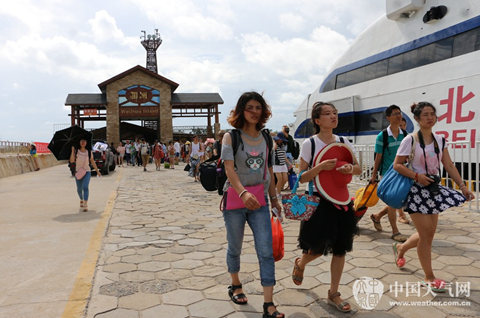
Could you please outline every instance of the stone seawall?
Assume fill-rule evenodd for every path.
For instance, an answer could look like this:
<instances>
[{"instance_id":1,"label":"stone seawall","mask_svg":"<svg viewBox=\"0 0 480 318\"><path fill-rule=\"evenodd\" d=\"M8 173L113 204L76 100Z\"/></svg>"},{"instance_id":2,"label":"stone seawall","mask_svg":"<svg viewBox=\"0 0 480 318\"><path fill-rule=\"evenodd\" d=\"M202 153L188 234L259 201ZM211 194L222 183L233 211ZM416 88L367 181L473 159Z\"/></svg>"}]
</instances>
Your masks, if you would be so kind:
<instances>
[{"instance_id":1,"label":"stone seawall","mask_svg":"<svg viewBox=\"0 0 480 318\"><path fill-rule=\"evenodd\" d=\"M0 178L21 174L34 171L34 167L33 160L32 156L28 154L0 154ZM60 164L66 163L66 161L59 161L51 154L38 154L38 162L40 169L51 167Z\"/></svg>"}]
</instances>

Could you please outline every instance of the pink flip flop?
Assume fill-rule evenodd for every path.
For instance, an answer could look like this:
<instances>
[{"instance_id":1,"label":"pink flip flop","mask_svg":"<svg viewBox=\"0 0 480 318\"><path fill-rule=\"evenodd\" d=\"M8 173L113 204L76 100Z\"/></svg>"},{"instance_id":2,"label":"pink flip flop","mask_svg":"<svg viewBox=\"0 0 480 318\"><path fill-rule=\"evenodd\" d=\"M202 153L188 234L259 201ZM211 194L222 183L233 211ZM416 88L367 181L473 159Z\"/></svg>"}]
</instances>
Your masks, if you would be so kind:
<instances>
[{"instance_id":1,"label":"pink flip flop","mask_svg":"<svg viewBox=\"0 0 480 318\"><path fill-rule=\"evenodd\" d=\"M404 257L398 258L398 253L397 246L398 242L396 242L392 244L392 247L394 255L395 263L398 268L403 268L406 262L406 261Z\"/></svg>"}]
</instances>

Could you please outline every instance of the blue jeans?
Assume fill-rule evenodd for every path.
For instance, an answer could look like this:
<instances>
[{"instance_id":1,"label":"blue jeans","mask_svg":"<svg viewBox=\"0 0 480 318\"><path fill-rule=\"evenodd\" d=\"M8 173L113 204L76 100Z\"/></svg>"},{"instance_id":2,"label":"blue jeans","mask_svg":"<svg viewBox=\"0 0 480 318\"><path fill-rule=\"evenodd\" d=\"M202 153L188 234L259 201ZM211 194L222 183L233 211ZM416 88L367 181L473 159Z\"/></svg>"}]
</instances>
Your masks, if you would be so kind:
<instances>
[{"instance_id":1,"label":"blue jeans","mask_svg":"<svg viewBox=\"0 0 480 318\"><path fill-rule=\"evenodd\" d=\"M80 200L87 201L88 201L89 193L89 184L91 176L91 172L87 171L84 177L80 180L77 180L75 177L77 188L77 192L79 196Z\"/></svg>"},{"instance_id":2,"label":"blue jeans","mask_svg":"<svg viewBox=\"0 0 480 318\"><path fill-rule=\"evenodd\" d=\"M240 257L244 235L245 223L247 222L253 232L255 247L260 268L261 285L266 287L275 285L275 269L272 246L272 235L270 215L268 205L255 210L249 210L245 208L233 210L224 210L223 213L227 234L227 238L228 244L226 260L229 273L238 273L240 270Z\"/></svg>"}]
</instances>

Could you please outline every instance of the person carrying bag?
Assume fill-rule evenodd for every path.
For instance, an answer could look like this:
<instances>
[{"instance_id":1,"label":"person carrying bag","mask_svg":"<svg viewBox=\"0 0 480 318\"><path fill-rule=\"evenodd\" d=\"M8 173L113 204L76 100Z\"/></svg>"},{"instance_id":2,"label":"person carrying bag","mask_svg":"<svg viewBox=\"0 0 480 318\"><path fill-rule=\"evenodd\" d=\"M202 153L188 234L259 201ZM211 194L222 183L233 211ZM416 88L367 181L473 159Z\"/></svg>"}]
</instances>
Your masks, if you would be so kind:
<instances>
[{"instance_id":1,"label":"person carrying bag","mask_svg":"<svg viewBox=\"0 0 480 318\"><path fill-rule=\"evenodd\" d=\"M225 133L222 144L221 158L224 162L227 179L224 186L224 195L223 214L227 235L228 246L227 251L227 266L233 283L228 287L228 295L234 303L242 305L247 304L247 297L243 292L239 276L240 266L240 259L245 226L247 222L253 233L254 241L260 268L260 277L264 295L263 318L284 318L284 314L278 312L273 302L273 288L275 284L275 269L272 245L272 227L267 200L269 195L272 207L281 212L281 207L276 196L272 165L272 154L269 150L268 144L272 142L270 136L266 137L262 129L271 115L270 108L261 95L255 92L248 92L241 95L234 110L232 110L228 119L229 124L239 130L239 135L241 142L235 145L238 149L232 148L235 133Z\"/></svg>"},{"instance_id":2,"label":"person carrying bag","mask_svg":"<svg viewBox=\"0 0 480 318\"><path fill-rule=\"evenodd\" d=\"M434 292L446 292L448 288L445 281L436 277L433 271L431 253L433 240L437 226L439 214L451 207L459 206L467 200L471 200L475 197L472 192L468 190L455 166L451 160L448 150L445 146L445 139L433 133L432 129L437 121L436 108L428 102L421 102L411 106L411 110L420 128L418 132L418 143L412 146L411 136L404 139L399 148L393 166L396 171L403 176L412 180L413 182L405 200L405 212L408 212L414 223L416 230L403 244L394 243L392 247L396 266L400 268L406 265L405 253L409 250L416 247L420 263L424 272L424 277L419 284ZM461 192L440 185L440 164L441 162L449 175L460 188ZM411 152L416 153L408 168L404 164Z\"/></svg>"},{"instance_id":3,"label":"person carrying bag","mask_svg":"<svg viewBox=\"0 0 480 318\"><path fill-rule=\"evenodd\" d=\"M313 180L317 191L313 193L320 198L319 204L309 221L302 221L298 238L299 246L302 250L302 256L295 259L291 278L296 285L302 285L306 265L322 255L333 254L331 261L331 270L331 281L328 293L328 304L341 312L351 312L351 305L342 299L338 290L347 252L351 251L353 247L353 237L358 231L357 223L353 211L353 206L347 187L353 175L358 175L362 172L353 152L353 146L344 138L334 135L333 130L338 126L338 111L332 103L317 102L312 106L311 119L316 134L305 141L302 145L300 159L300 171L306 170L299 178L301 183L309 182Z\"/></svg>"}]
</instances>

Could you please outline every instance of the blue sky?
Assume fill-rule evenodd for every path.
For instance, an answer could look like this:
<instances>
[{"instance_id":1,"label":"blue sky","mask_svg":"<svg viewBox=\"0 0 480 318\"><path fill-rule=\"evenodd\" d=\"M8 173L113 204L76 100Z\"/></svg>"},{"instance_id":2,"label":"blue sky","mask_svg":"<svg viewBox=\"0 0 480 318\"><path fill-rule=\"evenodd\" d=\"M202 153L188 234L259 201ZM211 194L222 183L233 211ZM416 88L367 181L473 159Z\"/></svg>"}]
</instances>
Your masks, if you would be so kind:
<instances>
[{"instance_id":1,"label":"blue sky","mask_svg":"<svg viewBox=\"0 0 480 318\"><path fill-rule=\"evenodd\" d=\"M54 124L69 124L68 109L63 106L68 93L100 93L97 84L136 65L145 66L146 53L140 42L141 29L153 33L154 29L158 29L164 42L157 51L158 73L180 84L175 92L219 92L226 103L220 106L222 128L228 128L226 118L242 92L252 90L261 91L274 112L267 126L276 131L284 124L293 122L293 112L306 95L318 87L331 66L359 33L385 13L385 0L256 0L168 1L134 0L98 1L42 0L17 0L2 3L0 9L0 140L21 141L49 141L52 135ZM174 125L206 124L206 120L174 119ZM87 123L86 127L100 127L103 123Z\"/></svg>"}]
</instances>

